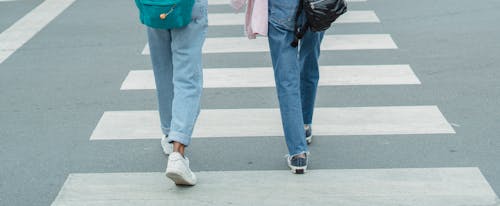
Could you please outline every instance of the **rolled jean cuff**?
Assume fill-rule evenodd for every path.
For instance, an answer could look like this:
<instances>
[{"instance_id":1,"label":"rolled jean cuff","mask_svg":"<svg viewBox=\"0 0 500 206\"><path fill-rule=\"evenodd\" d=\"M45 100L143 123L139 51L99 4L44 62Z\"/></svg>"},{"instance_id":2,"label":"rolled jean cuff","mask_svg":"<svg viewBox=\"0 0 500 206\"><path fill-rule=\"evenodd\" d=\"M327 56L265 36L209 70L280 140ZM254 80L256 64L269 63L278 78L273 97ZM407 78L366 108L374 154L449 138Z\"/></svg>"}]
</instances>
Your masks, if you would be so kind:
<instances>
[{"instance_id":1,"label":"rolled jean cuff","mask_svg":"<svg viewBox=\"0 0 500 206\"><path fill-rule=\"evenodd\" d=\"M170 128L166 128L162 126L161 129L163 133L165 136L169 136L170 130Z\"/></svg>"},{"instance_id":2,"label":"rolled jean cuff","mask_svg":"<svg viewBox=\"0 0 500 206\"><path fill-rule=\"evenodd\" d=\"M308 157L310 153L309 151L304 151L294 154L290 154L290 157L293 157L297 155L306 154Z\"/></svg>"},{"instance_id":3,"label":"rolled jean cuff","mask_svg":"<svg viewBox=\"0 0 500 206\"><path fill-rule=\"evenodd\" d=\"M184 145L185 147L189 146L189 145L191 141L191 137L182 133L177 132L173 131L172 130L169 134L167 139L169 143L176 142L178 142Z\"/></svg>"}]
</instances>

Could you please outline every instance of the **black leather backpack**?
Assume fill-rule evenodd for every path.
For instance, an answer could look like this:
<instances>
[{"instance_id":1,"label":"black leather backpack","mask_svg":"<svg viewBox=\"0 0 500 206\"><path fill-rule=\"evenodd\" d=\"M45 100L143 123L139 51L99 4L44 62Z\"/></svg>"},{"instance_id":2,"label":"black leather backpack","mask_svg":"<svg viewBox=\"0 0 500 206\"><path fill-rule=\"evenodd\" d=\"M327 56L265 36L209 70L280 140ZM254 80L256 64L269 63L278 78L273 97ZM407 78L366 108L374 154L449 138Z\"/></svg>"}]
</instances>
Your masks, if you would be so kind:
<instances>
[{"instance_id":1,"label":"black leather backpack","mask_svg":"<svg viewBox=\"0 0 500 206\"><path fill-rule=\"evenodd\" d=\"M343 0L300 0L300 2L296 13L295 20L295 38L291 45L293 47L297 47L299 41L303 36L308 29L314 32L318 32L327 30L336 19L347 11L347 3ZM299 27L297 20L304 10L306 21Z\"/></svg>"}]
</instances>

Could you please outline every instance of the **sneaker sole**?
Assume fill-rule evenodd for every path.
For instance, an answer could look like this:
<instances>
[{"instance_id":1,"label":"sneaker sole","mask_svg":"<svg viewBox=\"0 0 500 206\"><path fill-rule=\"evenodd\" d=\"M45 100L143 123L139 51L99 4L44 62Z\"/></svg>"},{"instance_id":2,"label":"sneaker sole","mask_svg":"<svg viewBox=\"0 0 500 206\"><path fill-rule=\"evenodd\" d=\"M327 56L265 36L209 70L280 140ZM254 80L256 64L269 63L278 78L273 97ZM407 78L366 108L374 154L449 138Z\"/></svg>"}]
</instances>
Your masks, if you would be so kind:
<instances>
[{"instance_id":1,"label":"sneaker sole","mask_svg":"<svg viewBox=\"0 0 500 206\"><path fill-rule=\"evenodd\" d=\"M166 176L170 179L177 185L193 186L196 184L191 182L190 182L186 180L186 178L182 175L174 171L168 171L167 173L166 171Z\"/></svg>"},{"instance_id":2,"label":"sneaker sole","mask_svg":"<svg viewBox=\"0 0 500 206\"><path fill-rule=\"evenodd\" d=\"M292 173L297 174L302 174L306 173L307 167L308 166L303 167L299 167L289 166L291 170Z\"/></svg>"},{"instance_id":3,"label":"sneaker sole","mask_svg":"<svg viewBox=\"0 0 500 206\"><path fill-rule=\"evenodd\" d=\"M305 173L305 169L297 169L291 172L295 173L293 174L304 174Z\"/></svg>"}]
</instances>

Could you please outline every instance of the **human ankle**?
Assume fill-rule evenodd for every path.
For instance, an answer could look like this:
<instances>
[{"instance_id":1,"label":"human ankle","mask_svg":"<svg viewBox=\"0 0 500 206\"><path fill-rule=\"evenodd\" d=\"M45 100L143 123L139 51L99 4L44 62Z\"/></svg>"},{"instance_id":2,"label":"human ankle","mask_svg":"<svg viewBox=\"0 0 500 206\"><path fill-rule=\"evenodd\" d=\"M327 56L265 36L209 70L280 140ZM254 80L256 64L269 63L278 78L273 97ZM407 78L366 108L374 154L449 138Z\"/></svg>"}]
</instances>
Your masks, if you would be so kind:
<instances>
[{"instance_id":1,"label":"human ankle","mask_svg":"<svg viewBox=\"0 0 500 206\"><path fill-rule=\"evenodd\" d=\"M184 155L185 145L181 144L183 143L175 142L174 140L173 145L173 151L176 152L180 153L183 157Z\"/></svg>"}]
</instances>

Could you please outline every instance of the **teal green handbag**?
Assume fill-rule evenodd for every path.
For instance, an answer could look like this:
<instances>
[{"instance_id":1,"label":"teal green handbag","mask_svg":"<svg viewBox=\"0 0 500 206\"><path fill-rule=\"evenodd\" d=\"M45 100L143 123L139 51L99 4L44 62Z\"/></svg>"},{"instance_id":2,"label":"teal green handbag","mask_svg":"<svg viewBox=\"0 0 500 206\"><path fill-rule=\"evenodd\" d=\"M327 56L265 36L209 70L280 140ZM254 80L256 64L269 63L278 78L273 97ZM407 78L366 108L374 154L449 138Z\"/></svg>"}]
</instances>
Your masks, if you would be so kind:
<instances>
[{"instance_id":1,"label":"teal green handbag","mask_svg":"<svg viewBox=\"0 0 500 206\"><path fill-rule=\"evenodd\" d=\"M148 26L153 28L164 29L168 29L181 28L189 24L191 21L192 10L195 2L195 0L135 0L136 6L138 7L140 14L140 19L141 23Z\"/></svg>"}]
</instances>

